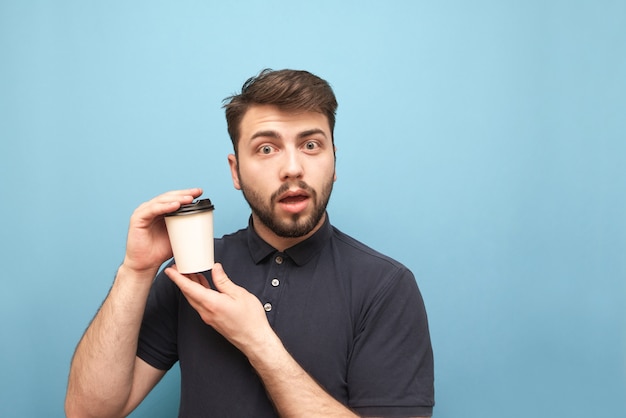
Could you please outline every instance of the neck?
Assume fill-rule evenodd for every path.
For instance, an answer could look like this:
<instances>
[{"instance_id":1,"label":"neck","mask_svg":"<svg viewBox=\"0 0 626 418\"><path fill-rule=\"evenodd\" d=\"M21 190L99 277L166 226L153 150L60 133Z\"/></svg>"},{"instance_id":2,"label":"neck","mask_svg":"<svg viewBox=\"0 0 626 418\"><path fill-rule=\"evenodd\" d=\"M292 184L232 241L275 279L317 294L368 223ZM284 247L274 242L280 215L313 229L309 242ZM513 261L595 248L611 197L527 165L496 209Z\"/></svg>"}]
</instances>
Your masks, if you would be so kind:
<instances>
[{"instance_id":1,"label":"neck","mask_svg":"<svg viewBox=\"0 0 626 418\"><path fill-rule=\"evenodd\" d=\"M310 237L317 232L324 223L326 218L326 214L324 214L316 226L309 232L305 235L298 237L283 237L276 234L269 228L253 213L252 216L254 230L262 239L278 251L282 252L287 249L294 246Z\"/></svg>"}]
</instances>

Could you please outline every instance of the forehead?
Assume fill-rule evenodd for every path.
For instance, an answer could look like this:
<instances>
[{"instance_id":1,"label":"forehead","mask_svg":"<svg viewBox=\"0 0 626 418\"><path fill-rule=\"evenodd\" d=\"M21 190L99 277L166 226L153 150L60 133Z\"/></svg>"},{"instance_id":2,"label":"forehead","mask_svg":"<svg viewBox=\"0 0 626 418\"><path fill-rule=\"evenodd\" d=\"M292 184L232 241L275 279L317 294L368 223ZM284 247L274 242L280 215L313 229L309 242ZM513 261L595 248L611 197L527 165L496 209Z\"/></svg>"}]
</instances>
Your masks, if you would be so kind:
<instances>
[{"instance_id":1,"label":"forehead","mask_svg":"<svg viewBox=\"0 0 626 418\"><path fill-rule=\"evenodd\" d=\"M331 138L330 127L327 117L323 113L311 111L297 111L285 110L273 105L252 105L246 112L241 120L240 133L240 139L249 139L259 132L264 131L273 131L284 136L297 135L304 131L317 130L321 130L329 138Z\"/></svg>"}]
</instances>

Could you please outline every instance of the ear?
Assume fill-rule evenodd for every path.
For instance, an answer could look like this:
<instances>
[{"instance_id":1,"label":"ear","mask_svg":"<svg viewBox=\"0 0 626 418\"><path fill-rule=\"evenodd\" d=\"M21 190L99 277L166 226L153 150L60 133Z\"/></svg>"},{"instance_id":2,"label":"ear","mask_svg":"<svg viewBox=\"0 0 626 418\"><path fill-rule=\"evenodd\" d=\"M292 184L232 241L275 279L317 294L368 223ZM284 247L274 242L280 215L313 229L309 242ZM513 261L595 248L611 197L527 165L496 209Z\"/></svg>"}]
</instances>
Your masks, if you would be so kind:
<instances>
[{"instance_id":1,"label":"ear","mask_svg":"<svg viewBox=\"0 0 626 418\"><path fill-rule=\"evenodd\" d=\"M228 154L228 161L230 168L232 181L234 186L236 190L241 190L238 168L238 164L236 155L232 154Z\"/></svg>"},{"instance_id":2,"label":"ear","mask_svg":"<svg viewBox=\"0 0 626 418\"><path fill-rule=\"evenodd\" d=\"M334 171L334 175L333 182L335 182L337 181L336 166L336 152L337 150L336 146L333 146L333 151L335 163L334 166L335 167Z\"/></svg>"}]
</instances>

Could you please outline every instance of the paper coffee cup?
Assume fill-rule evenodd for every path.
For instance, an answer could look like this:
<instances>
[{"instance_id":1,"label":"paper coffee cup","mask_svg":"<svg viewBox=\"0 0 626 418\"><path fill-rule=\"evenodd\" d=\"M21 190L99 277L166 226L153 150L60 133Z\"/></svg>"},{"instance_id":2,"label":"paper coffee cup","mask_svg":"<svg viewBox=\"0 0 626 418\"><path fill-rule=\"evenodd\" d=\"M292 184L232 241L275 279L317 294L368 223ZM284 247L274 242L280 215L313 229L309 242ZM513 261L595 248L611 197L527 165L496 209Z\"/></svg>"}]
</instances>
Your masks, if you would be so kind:
<instances>
[{"instance_id":1,"label":"paper coffee cup","mask_svg":"<svg viewBox=\"0 0 626 418\"><path fill-rule=\"evenodd\" d=\"M202 199L187 205L183 205L176 211L165 215L165 222L175 261L178 271L185 274L207 271L213 267L214 261L213 205L209 199Z\"/></svg>"}]
</instances>

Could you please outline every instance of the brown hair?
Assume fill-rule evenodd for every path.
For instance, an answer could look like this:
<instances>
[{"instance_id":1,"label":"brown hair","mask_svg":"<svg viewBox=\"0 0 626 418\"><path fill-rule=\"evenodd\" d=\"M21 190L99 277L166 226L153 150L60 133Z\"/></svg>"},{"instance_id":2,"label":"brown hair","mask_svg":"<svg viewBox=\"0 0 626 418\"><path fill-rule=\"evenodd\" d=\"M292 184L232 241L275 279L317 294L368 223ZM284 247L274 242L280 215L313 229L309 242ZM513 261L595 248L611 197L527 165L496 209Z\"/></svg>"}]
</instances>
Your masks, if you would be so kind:
<instances>
[{"instance_id":1,"label":"brown hair","mask_svg":"<svg viewBox=\"0 0 626 418\"><path fill-rule=\"evenodd\" d=\"M275 105L282 110L293 111L312 111L322 113L327 117L332 136L334 131L337 102L331 87L326 81L306 71L285 69L276 71L269 69L265 69L256 76L249 79L244 83L240 94L230 96L223 101L225 110L228 129L235 153L237 153L240 130L240 124L246 112L251 105L262 104Z\"/></svg>"}]
</instances>

